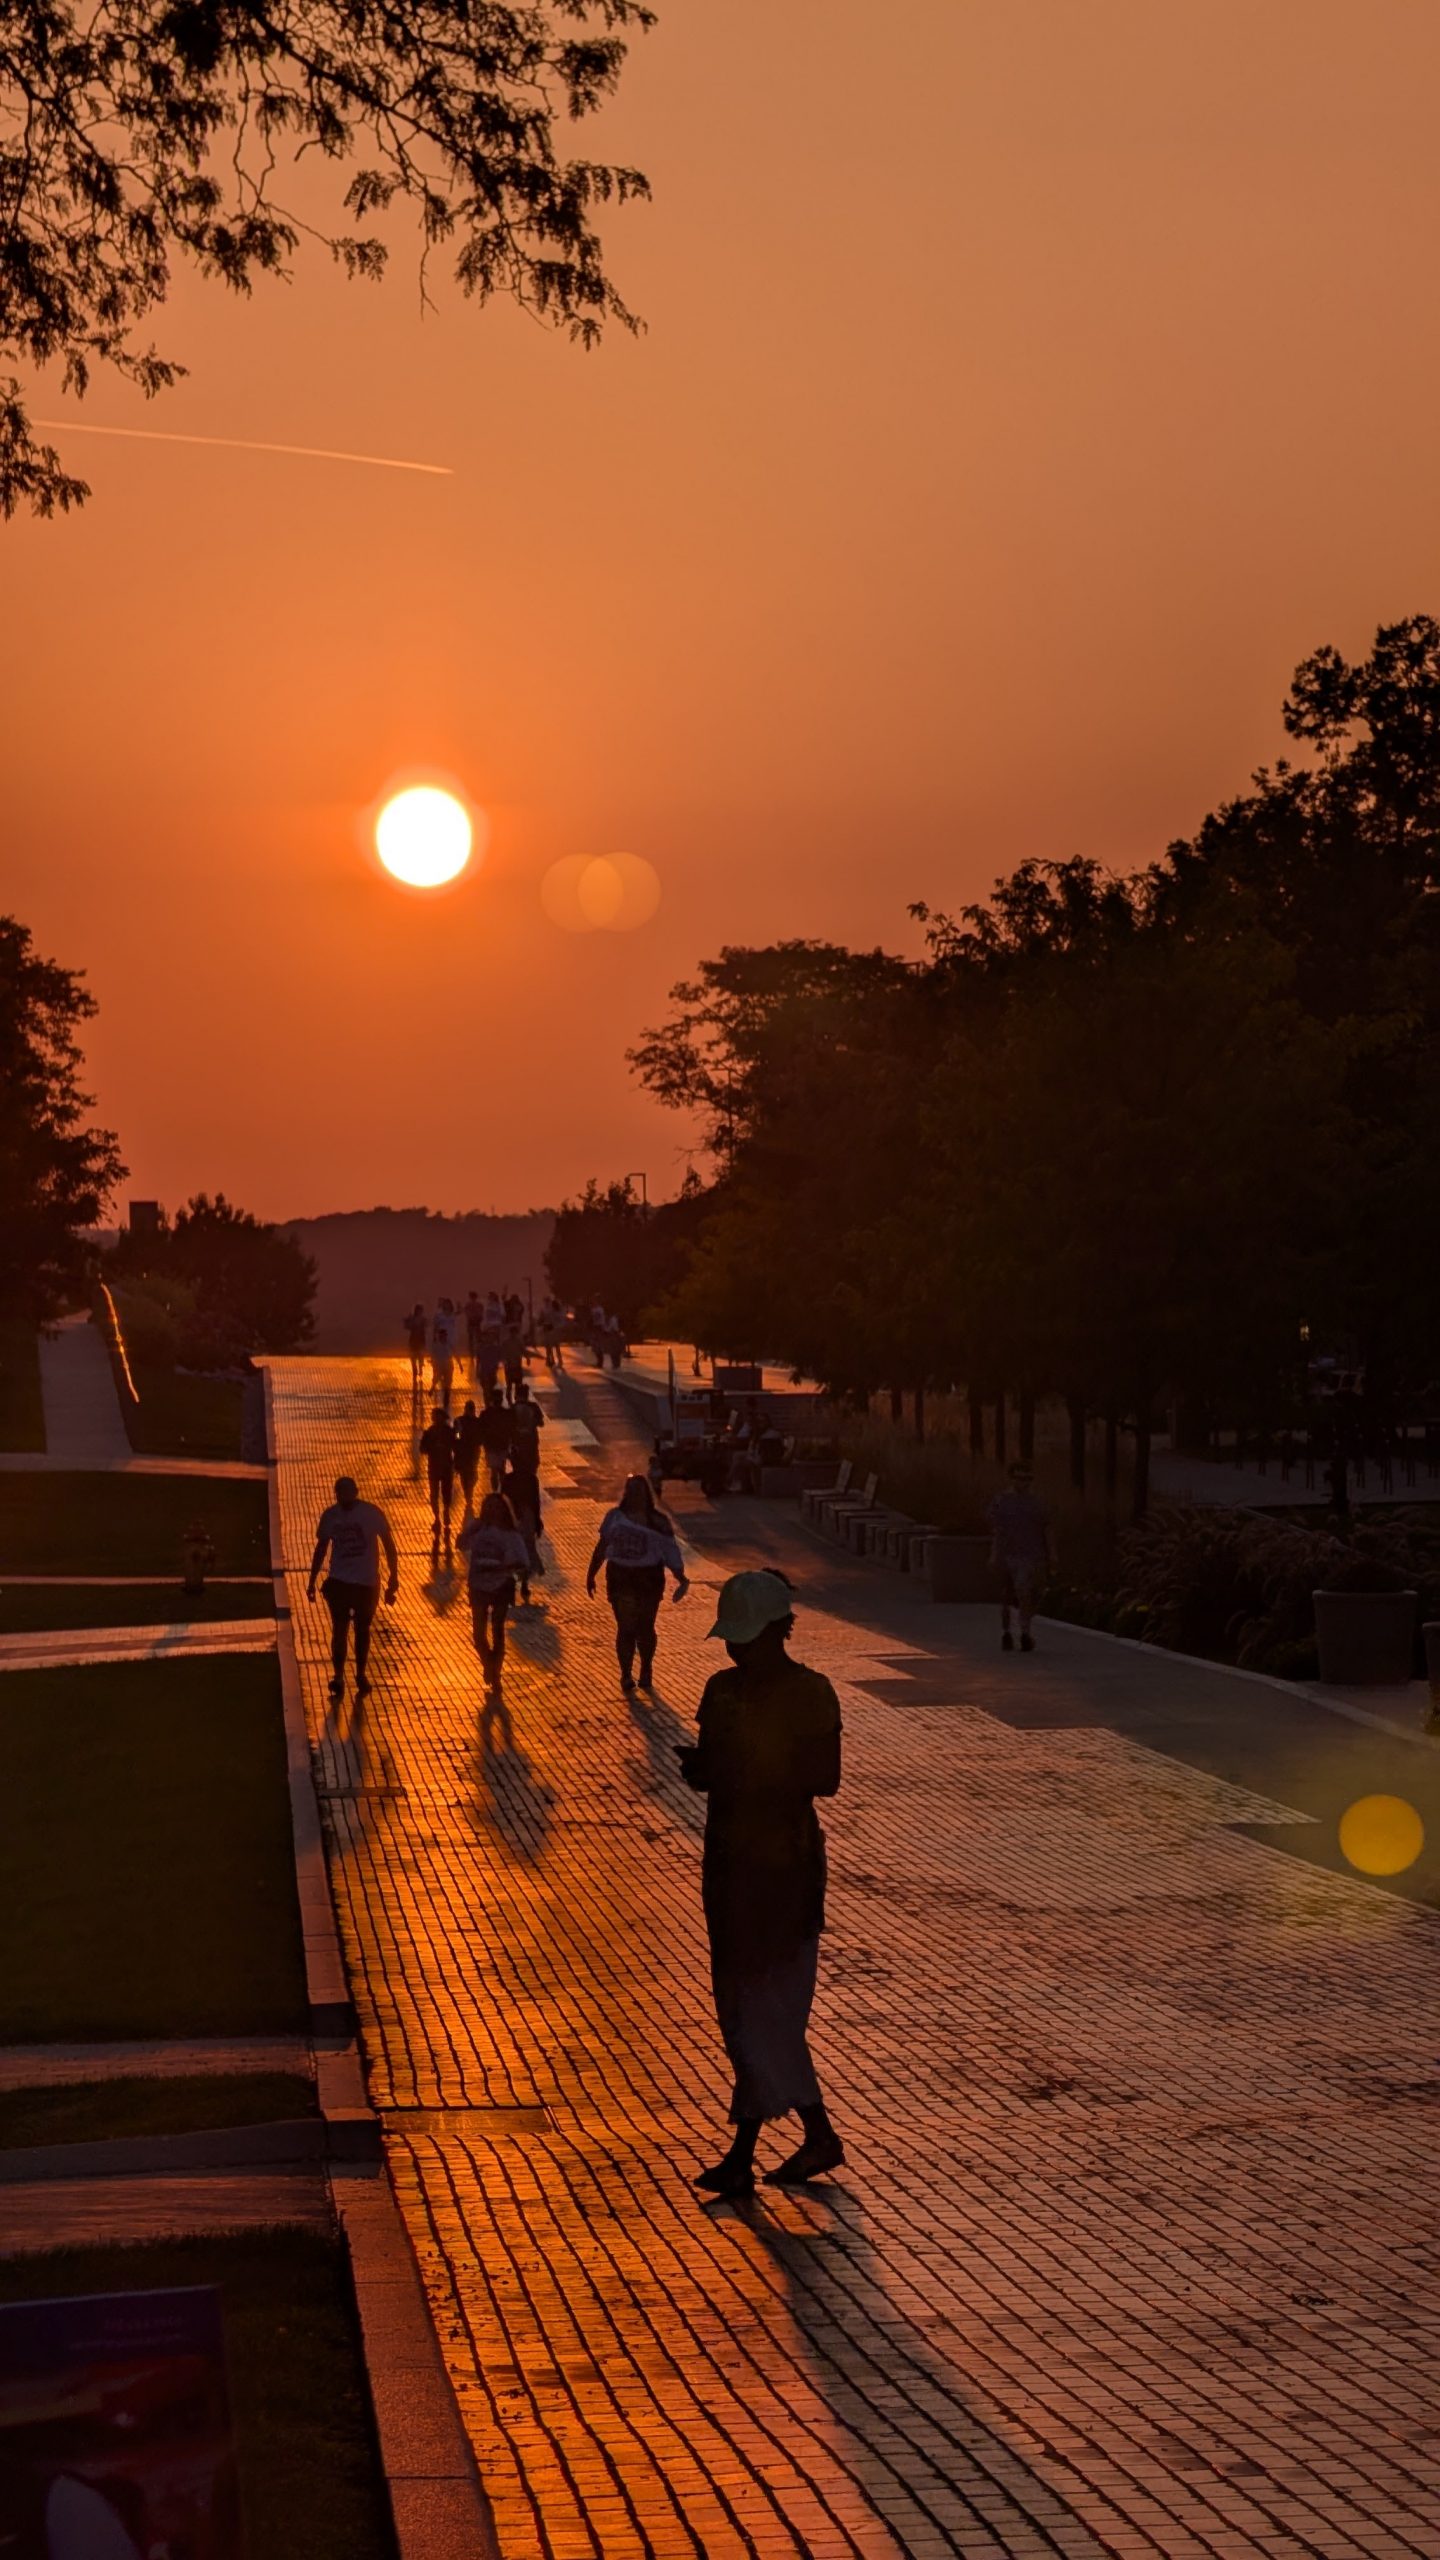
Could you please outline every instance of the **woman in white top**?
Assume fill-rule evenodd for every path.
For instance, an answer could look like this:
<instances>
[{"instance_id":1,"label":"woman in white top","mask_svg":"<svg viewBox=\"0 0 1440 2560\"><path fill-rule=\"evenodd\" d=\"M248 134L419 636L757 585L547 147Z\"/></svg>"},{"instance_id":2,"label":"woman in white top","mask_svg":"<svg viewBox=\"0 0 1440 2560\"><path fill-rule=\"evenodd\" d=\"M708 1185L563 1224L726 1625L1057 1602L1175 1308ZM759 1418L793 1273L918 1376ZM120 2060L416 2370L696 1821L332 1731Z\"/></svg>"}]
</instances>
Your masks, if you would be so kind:
<instances>
[{"instance_id":1,"label":"woman in white top","mask_svg":"<svg viewBox=\"0 0 1440 2560\"><path fill-rule=\"evenodd\" d=\"M624 1694L633 1694L635 1656L639 1654L639 1687L651 1688L656 1640L656 1622L668 1567L676 1579L675 1601L682 1599L689 1587L682 1558L670 1519L657 1507L647 1478L637 1474L628 1478L619 1503L605 1515L587 1571L587 1593L593 1598L600 1566L605 1565L607 1595L615 1618L617 1655Z\"/></svg>"},{"instance_id":2,"label":"woman in white top","mask_svg":"<svg viewBox=\"0 0 1440 2560\"><path fill-rule=\"evenodd\" d=\"M467 1558L474 1641L487 1688L499 1689L503 1670L507 1616L515 1597L516 1577L527 1575L529 1561L526 1543L517 1528L511 1505L501 1493L493 1492L483 1500L478 1515L461 1530L458 1545Z\"/></svg>"}]
</instances>

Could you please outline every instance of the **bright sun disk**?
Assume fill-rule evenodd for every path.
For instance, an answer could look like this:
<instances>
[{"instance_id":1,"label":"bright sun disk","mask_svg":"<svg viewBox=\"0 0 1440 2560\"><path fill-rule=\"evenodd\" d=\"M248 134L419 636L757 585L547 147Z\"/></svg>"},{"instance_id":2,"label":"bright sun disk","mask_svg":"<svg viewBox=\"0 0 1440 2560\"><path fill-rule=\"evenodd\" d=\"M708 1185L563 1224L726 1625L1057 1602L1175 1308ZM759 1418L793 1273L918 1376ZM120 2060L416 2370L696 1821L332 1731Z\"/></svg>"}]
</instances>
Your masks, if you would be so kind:
<instances>
[{"instance_id":1,"label":"bright sun disk","mask_svg":"<svg viewBox=\"0 0 1440 2560\"><path fill-rule=\"evenodd\" d=\"M407 885L425 888L436 887L452 881L464 870L471 856L473 829L469 811L455 795L433 785L415 785L396 794L382 807L375 824L375 846L382 865L394 877Z\"/></svg>"}]
</instances>

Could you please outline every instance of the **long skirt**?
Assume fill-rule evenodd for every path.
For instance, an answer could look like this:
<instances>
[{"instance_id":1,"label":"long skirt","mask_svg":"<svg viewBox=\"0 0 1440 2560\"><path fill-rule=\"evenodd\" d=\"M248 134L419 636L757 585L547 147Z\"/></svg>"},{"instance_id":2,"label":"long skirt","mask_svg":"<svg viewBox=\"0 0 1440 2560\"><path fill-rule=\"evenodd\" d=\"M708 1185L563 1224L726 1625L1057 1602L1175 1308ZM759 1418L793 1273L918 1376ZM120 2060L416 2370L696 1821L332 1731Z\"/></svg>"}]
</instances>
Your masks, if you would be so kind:
<instances>
[{"instance_id":1,"label":"long skirt","mask_svg":"<svg viewBox=\"0 0 1440 2560\"><path fill-rule=\"evenodd\" d=\"M769 2119L818 2103L821 2094L808 2047L807 2028L816 1985L819 1936L807 1939L764 1969L740 1968L712 1946L712 1982L717 2021L735 2077L730 2111L730 2121Z\"/></svg>"}]
</instances>

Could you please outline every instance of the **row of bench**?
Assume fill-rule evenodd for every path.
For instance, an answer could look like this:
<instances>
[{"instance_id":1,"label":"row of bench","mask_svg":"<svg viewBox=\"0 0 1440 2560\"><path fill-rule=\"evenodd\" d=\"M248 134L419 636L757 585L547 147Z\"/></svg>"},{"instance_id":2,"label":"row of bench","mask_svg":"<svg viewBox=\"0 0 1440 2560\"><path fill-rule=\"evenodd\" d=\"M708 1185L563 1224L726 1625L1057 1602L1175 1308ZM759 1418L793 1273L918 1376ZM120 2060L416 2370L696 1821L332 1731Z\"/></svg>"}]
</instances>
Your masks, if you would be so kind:
<instances>
[{"instance_id":1,"label":"row of bench","mask_svg":"<svg viewBox=\"0 0 1440 2560\"><path fill-rule=\"evenodd\" d=\"M832 1486L805 1490L800 1497L803 1518L858 1556L869 1557L908 1572L924 1572L928 1567L930 1542L941 1534L935 1525L919 1522L879 1499L879 1477L871 1472L857 1489L852 1461L842 1463Z\"/></svg>"}]
</instances>

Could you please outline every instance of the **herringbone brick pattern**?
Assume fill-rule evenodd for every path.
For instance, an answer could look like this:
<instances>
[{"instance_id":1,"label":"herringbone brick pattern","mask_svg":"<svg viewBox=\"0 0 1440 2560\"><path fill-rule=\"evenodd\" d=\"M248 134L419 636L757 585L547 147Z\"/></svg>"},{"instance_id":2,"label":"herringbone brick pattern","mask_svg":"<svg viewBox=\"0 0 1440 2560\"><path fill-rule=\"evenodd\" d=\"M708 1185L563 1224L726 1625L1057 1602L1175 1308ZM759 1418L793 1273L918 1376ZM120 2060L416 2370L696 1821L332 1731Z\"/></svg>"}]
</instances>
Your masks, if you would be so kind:
<instances>
[{"instance_id":1,"label":"herringbone brick pattern","mask_svg":"<svg viewBox=\"0 0 1440 2560\"><path fill-rule=\"evenodd\" d=\"M391 2164L508 2559L879 2554L1388 2558L1440 2549L1440 2233L1432 2152L1440 2112L1435 1921L1387 1894L1277 1856L1226 1827L1295 1816L1095 1729L1015 1732L966 1703L963 1663L944 1705L864 1688L922 1658L839 1618L803 1613L796 1649L838 1681L846 1715L846 1787L827 1813L833 1888L814 2044L851 2165L828 2187L707 2210L688 2182L717 2144L727 2088L709 2006L697 1878L701 1806L677 1781L673 1755L712 1662L707 1588L664 1614L657 1707L619 1697L605 1613L582 1590L598 1512L552 1430L545 1607L515 1625L504 1717L484 1721L462 1584L431 1568L402 1364L311 1360L275 1364L283 1512L297 1644L332 1832L334 1886ZM406 1587L379 1635L367 1720L329 1709L325 1618L302 1598L313 1521L343 1467L392 1510Z\"/></svg>"}]
</instances>

